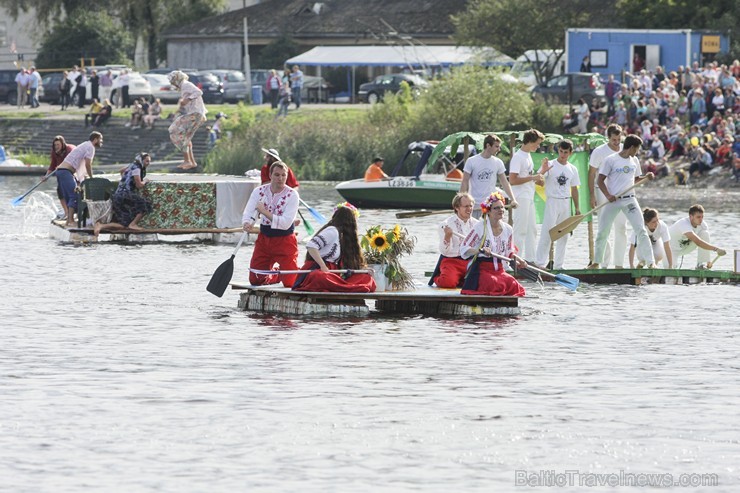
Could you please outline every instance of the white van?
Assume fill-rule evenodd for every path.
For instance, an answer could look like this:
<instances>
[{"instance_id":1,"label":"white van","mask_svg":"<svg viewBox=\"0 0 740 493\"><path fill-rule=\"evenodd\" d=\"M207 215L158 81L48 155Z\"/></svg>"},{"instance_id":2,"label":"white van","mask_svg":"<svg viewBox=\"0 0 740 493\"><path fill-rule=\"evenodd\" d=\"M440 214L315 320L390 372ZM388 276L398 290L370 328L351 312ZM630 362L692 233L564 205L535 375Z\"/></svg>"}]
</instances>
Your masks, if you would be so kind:
<instances>
[{"instance_id":1,"label":"white van","mask_svg":"<svg viewBox=\"0 0 740 493\"><path fill-rule=\"evenodd\" d=\"M534 86L538 84L535 73L535 67L543 67L547 64L553 66L553 70L549 77L551 78L565 72L565 55L563 50L527 50L520 56L516 60L511 70L510 74L517 79L530 87Z\"/></svg>"}]
</instances>

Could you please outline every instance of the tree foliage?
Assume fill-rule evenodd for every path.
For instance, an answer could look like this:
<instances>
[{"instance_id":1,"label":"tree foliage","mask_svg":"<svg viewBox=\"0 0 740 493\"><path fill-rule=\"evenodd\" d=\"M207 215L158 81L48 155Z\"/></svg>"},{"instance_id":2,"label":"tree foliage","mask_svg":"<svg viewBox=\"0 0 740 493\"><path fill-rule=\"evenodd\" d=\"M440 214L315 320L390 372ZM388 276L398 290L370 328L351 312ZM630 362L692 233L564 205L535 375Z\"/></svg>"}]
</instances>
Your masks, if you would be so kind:
<instances>
[{"instance_id":1,"label":"tree foliage","mask_svg":"<svg viewBox=\"0 0 740 493\"><path fill-rule=\"evenodd\" d=\"M456 30L455 39L459 44L474 46L491 46L515 59L528 50L564 50L565 29L586 26L597 27L605 22L603 12L612 8L614 0L599 1L591 0L571 0L563 2L536 0L471 0L468 4L467 10L451 18ZM554 68L562 56L555 56L551 63L535 68L535 75L538 81L544 81L550 77Z\"/></svg>"},{"instance_id":2,"label":"tree foliage","mask_svg":"<svg viewBox=\"0 0 740 493\"><path fill-rule=\"evenodd\" d=\"M278 69L283 66L285 60L297 55L304 51L293 39L286 35L284 35L264 47L254 61L254 67L269 69Z\"/></svg>"},{"instance_id":3,"label":"tree foliage","mask_svg":"<svg viewBox=\"0 0 740 493\"><path fill-rule=\"evenodd\" d=\"M132 52L134 42L129 33L117 26L109 16L103 13L99 13L94 16L77 16L57 25L43 37L39 51L36 58L36 65L40 68L48 68L69 67L80 62L80 58L95 58L95 65L116 64L126 64L131 63L127 55Z\"/></svg>"}]
</instances>

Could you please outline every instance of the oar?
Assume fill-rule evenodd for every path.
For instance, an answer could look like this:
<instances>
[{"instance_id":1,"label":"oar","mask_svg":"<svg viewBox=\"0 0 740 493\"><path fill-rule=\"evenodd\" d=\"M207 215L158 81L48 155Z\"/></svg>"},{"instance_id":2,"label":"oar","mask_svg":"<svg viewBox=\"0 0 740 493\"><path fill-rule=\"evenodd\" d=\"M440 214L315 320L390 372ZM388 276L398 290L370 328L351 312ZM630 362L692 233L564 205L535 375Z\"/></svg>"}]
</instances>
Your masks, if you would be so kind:
<instances>
[{"instance_id":1,"label":"oar","mask_svg":"<svg viewBox=\"0 0 740 493\"><path fill-rule=\"evenodd\" d=\"M313 272L313 270L265 270L249 268L250 272L260 275L277 275L300 274L305 274ZM373 273L372 269L334 269L327 272L336 273L366 273L371 274Z\"/></svg>"},{"instance_id":2,"label":"oar","mask_svg":"<svg viewBox=\"0 0 740 493\"><path fill-rule=\"evenodd\" d=\"M308 205L304 200L299 198L300 203L306 208L309 212L319 223L323 225L327 222L326 218L320 213Z\"/></svg>"},{"instance_id":3,"label":"oar","mask_svg":"<svg viewBox=\"0 0 740 493\"><path fill-rule=\"evenodd\" d=\"M207 291L219 297L222 297L231 280L233 273L235 256L243 242L249 233L244 231L239 240L230 258L223 262L216 270L207 286Z\"/></svg>"},{"instance_id":4,"label":"oar","mask_svg":"<svg viewBox=\"0 0 740 493\"><path fill-rule=\"evenodd\" d=\"M585 213L572 216L558 224L549 230L550 238L554 242L572 231L581 223L583 219L610 203L607 201ZM636 182L631 186L615 195L617 197L624 195L633 189L649 180L647 179L643 179Z\"/></svg>"},{"instance_id":5,"label":"oar","mask_svg":"<svg viewBox=\"0 0 740 493\"><path fill-rule=\"evenodd\" d=\"M714 263L719 259L721 255L718 253L715 257L714 259L707 263L707 269L711 269L712 268Z\"/></svg>"},{"instance_id":6,"label":"oar","mask_svg":"<svg viewBox=\"0 0 740 493\"><path fill-rule=\"evenodd\" d=\"M538 282L540 280L539 276L529 265L525 268L521 268L517 267L514 259L509 259L511 269L522 275L524 278L534 282ZM465 236L457 232L453 232L453 235L464 240Z\"/></svg>"},{"instance_id":7,"label":"oar","mask_svg":"<svg viewBox=\"0 0 740 493\"><path fill-rule=\"evenodd\" d=\"M302 221L307 233L309 236L313 236L315 232L313 228L300 211L298 209L298 213L301 218Z\"/></svg>"},{"instance_id":8,"label":"oar","mask_svg":"<svg viewBox=\"0 0 740 493\"><path fill-rule=\"evenodd\" d=\"M451 214L455 212L448 209L446 210L428 210L412 211L402 212L396 213L396 217L400 219L404 218L421 217L437 214Z\"/></svg>"},{"instance_id":9,"label":"oar","mask_svg":"<svg viewBox=\"0 0 740 493\"><path fill-rule=\"evenodd\" d=\"M528 264L527 268L546 276L551 277L559 284L575 292L580 282L580 280L574 277L564 274L554 274L548 271L529 265ZM506 261L510 260L508 257L492 252L492 256ZM520 257L514 256L518 259Z\"/></svg>"},{"instance_id":10,"label":"oar","mask_svg":"<svg viewBox=\"0 0 740 493\"><path fill-rule=\"evenodd\" d=\"M22 202L24 198L30 194L50 177L56 173L56 170L54 170L48 175L47 175L23 194L11 200L11 205L14 207L18 206Z\"/></svg>"}]
</instances>

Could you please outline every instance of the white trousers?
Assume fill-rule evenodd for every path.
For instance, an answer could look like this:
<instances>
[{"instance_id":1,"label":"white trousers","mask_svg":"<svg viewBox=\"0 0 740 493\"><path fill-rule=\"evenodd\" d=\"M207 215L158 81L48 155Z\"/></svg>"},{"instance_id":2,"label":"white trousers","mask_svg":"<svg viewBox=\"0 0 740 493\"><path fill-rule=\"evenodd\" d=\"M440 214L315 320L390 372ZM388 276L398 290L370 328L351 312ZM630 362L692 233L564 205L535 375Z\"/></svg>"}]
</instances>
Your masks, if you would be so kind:
<instances>
[{"instance_id":1,"label":"white trousers","mask_svg":"<svg viewBox=\"0 0 740 493\"><path fill-rule=\"evenodd\" d=\"M551 243L549 231L550 229L571 216L571 209L572 199L548 198L545 207L543 221L541 226L540 237L536 252L535 264L542 266L546 266L548 262ZM555 249L553 269L562 269L564 261L566 247L570 234L566 234L555 242Z\"/></svg>"},{"instance_id":2,"label":"white trousers","mask_svg":"<svg viewBox=\"0 0 740 493\"><path fill-rule=\"evenodd\" d=\"M668 260L665 251L664 242L659 240L651 245L653 253L653 255L656 265L662 261L665 268L670 268L672 267L668 264ZM649 259L644 259L637 255L638 262L649 263Z\"/></svg>"},{"instance_id":3,"label":"white trousers","mask_svg":"<svg viewBox=\"0 0 740 493\"><path fill-rule=\"evenodd\" d=\"M513 239L514 243L519 249L519 255L526 260L531 260L535 258L537 245L536 241L537 237L536 226L536 214L534 200L523 199L519 204L518 207L512 210L513 230Z\"/></svg>"},{"instance_id":4,"label":"white trousers","mask_svg":"<svg viewBox=\"0 0 740 493\"><path fill-rule=\"evenodd\" d=\"M674 268L683 267L683 259L682 257L698 249L697 258L697 265L704 263L708 263L712 252L703 248L699 248L697 244L690 240L685 246L676 248L672 251L674 264ZM696 235L705 242L710 243L710 236L708 231L701 231ZM676 246L676 242L671 241L672 248Z\"/></svg>"},{"instance_id":5,"label":"white trousers","mask_svg":"<svg viewBox=\"0 0 740 493\"><path fill-rule=\"evenodd\" d=\"M625 266L625 255L627 251L627 219L624 214L620 213L615 218L613 226L614 247L612 247L607 237L607 240L603 262L600 264L605 268L611 265L620 267ZM597 205L600 205L608 201L599 187L595 187ZM612 252L613 254L613 265L612 262ZM598 216L602 212L597 212Z\"/></svg>"},{"instance_id":6,"label":"white trousers","mask_svg":"<svg viewBox=\"0 0 740 493\"><path fill-rule=\"evenodd\" d=\"M655 263L651 242L648 236L641 210L639 204L634 196L620 198L604 206L599 215L598 222L598 232L595 245L594 263L602 264L609 234L617 216L622 212L631 226L635 233L637 242L636 249L637 258L646 260L648 265Z\"/></svg>"}]
</instances>

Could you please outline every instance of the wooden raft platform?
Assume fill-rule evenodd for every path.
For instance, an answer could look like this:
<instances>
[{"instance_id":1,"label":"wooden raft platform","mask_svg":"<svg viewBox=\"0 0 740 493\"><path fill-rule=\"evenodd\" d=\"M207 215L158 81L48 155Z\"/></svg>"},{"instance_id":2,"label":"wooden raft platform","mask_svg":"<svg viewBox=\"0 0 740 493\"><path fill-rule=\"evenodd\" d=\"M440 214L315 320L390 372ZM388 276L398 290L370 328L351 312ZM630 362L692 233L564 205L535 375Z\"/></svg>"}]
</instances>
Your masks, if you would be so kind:
<instances>
[{"instance_id":1,"label":"wooden raft platform","mask_svg":"<svg viewBox=\"0 0 740 493\"><path fill-rule=\"evenodd\" d=\"M178 229L166 228L133 229L125 228L103 228L99 237L94 236L93 228L87 227L66 227L66 220L51 220L50 233L50 238L66 243L91 243L101 241L145 243L162 241L160 236L171 237L182 237L187 236L198 241L213 241L219 243L235 243L243 232L242 228L182 228ZM257 234L258 230L250 231L250 234Z\"/></svg>"},{"instance_id":2,"label":"wooden raft platform","mask_svg":"<svg viewBox=\"0 0 740 493\"><path fill-rule=\"evenodd\" d=\"M240 294L238 305L240 310L293 315L353 316L367 316L371 311L365 302L374 299L375 311L390 314L412 314L458 316L482 315L491 316L514 316L522 314L518 304L519 297L467 296L461 295L459 291L433 288L421 286L414 291L391 291L371 293L339 293L305 292L294 291L278 285L264 286L254 286L247 284L231 283L232 289L245 291Z\"/></svg>"},{"instance_id":3,"label":"wooden raft platform","mask_svg":"<svg viewBox=\"0 0 740 493\"><path fill-rule=\"evenodd\" d=\"M662 284L676 285L681 284L718 283L740 284L740 274L729 271L684 269L598 269L594 270L580 269L578 270L561 270L552 272L563 273L578 278L581 282L597 284L627 284L631 285Z\"/></svg>"}]
</instances>

